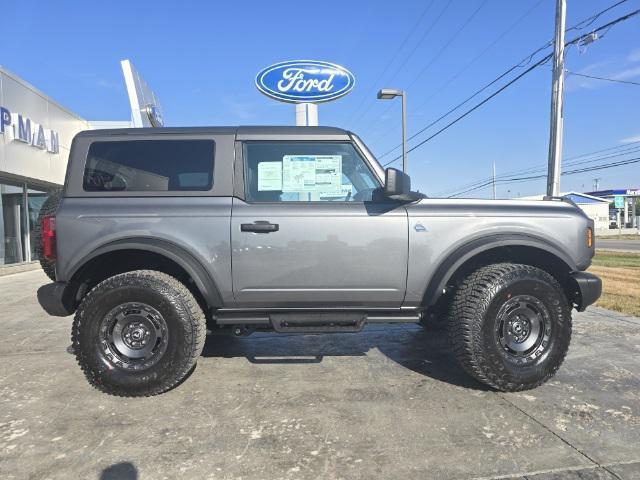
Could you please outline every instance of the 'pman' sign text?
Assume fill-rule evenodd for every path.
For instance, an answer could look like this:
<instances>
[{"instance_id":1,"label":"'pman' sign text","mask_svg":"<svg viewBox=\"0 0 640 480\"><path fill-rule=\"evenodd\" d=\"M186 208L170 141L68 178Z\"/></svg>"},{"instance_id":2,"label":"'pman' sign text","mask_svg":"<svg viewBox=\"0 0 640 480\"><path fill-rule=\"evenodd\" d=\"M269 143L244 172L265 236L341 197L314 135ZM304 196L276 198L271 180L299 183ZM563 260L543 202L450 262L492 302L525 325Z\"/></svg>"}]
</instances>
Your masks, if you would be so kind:
<instances>
[{"instance_id":1,"label":"'pman' sign text","mask_svg":"<svg viewBox=\"0 0 640 480\"><path fill-rule=\"evenodd\" d=\"M44 128L41 124L37 124L30 119L20 114L11 112L4 107L0 106L0 133L12 135L12 139L29 144L34 147L53 153L59 153L59 136L56 131Z\"/></svg>"}]
</instances>

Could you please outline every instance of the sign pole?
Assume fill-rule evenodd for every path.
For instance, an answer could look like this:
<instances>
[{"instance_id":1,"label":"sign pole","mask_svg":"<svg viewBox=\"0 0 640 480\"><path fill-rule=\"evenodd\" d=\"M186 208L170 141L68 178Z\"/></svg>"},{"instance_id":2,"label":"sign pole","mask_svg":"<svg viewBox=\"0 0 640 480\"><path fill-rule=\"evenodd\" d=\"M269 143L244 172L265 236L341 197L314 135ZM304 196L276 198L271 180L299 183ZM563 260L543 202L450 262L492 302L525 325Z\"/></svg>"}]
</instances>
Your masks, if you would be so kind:
<instances>
[{"instance_id":1,"label":"sign pole","mask_svg":"<svg viewBox=\"0 0 640 480\"><path fill-rule=\"evenodd\" d=\"M296 126L318 126L318 109L317 104L309 103L296 103L295 106Z\"/></svg>"}]
</instances>

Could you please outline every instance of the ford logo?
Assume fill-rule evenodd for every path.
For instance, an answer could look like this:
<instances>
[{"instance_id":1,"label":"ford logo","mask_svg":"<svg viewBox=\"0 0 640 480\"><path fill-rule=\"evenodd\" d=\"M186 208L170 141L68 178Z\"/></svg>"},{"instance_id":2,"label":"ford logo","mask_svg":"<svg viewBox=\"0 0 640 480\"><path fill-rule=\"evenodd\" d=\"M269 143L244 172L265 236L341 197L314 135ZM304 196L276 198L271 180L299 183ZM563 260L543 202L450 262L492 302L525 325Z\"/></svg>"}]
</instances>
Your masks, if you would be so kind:
<instances>
[{"instance_id":1,"label":"ford logo","mask_svg":"<svg viewBox=\"0 0 640 480\"><path fill-rule=\"evenodd\" d=\"M355 82L353 74L343 67L329 62L306 60L280 62L264 69L256 76L256 86L264 94L276 100L293 103L318 103L337 99L347 94L353 89Z\"/></svg>"},{"instance_id":2,"label":"ford logo","mask_svg":"<svg viewBox=\"0 0 640 480\"><path fill-rule=\"evenodd\" d=\"M149 104L144 107L143 111L145 112L152 127L160 127L164 126L163 118L160 110L157 106L152 104Z\"/></svg>"}]
</instances>

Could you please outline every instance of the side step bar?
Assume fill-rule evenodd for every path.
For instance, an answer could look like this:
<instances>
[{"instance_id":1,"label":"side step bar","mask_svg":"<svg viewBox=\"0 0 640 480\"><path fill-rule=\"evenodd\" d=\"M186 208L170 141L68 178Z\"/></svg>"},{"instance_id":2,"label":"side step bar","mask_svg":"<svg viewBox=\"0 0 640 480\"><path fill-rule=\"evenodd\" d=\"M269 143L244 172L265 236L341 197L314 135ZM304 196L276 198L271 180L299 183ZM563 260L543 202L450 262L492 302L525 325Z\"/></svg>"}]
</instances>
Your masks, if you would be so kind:
<instances>
[{"instance_id":1,"label":"side step bar","mask_svg":"<svg viewBox=\"0 0 640 480\"><path fill-rule=\"evenodd\" d=\"M306 333L360 332L366 323L418 323L422 316L420 312L404 313L343 311L329 312L305 311L297 311L295 312L269 312L265 313L225 312L218 313L214 318L218 325L226 325L256 328L271 328L277 332Z\"/></svg>"}]
</instances>

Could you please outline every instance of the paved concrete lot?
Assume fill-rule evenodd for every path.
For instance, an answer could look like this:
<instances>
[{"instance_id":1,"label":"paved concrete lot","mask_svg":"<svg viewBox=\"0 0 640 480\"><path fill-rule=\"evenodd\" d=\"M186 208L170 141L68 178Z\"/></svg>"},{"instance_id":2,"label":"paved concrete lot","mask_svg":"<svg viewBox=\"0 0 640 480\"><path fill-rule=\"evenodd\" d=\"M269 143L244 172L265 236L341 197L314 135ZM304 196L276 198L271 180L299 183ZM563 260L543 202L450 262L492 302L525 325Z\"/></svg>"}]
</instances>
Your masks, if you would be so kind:
<instances>
[{"instance_id":1,"label":"paved concrete lot","mask_svg":"<svg viewBox=\"0 0 640 480\"><path fill-rule=\"evenodd\" d=\"M88 386L68 349L71 318L52 318L43 313L35 300L35 289L46 280L42 272L28 272L0 278L0 479L158 479L165 478L258 479L395 479L524 477L538 479L640 479L640 320L597 309L575 316L575 331L569 357L555 379L537 390L516 394L490 392L461 373L450 357L442 334L426 331L417 326L373 326L360 334L301 336L262 334L240 339L224 336L211 336L197 368L182 386L162 396L144 399L119 399L102 394Z\"/></svg>"},{"instance_id":2,"label":"paved concrete lot","mask_svg":"<svg viewBox=\"0 0 640 480\"><path fill-rule=\"evenodd\" d=\"M640 240L618 240L612 239L596 238L596 248L600 249L609 250L619 251L640 252Z\"/></svg>"}]
</instances>

